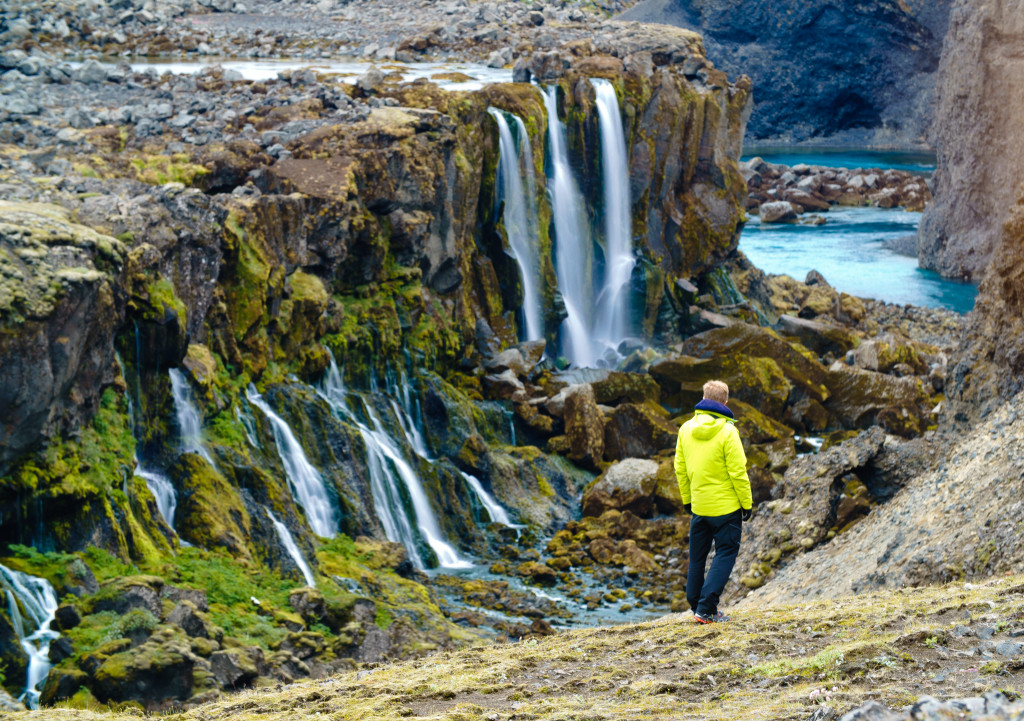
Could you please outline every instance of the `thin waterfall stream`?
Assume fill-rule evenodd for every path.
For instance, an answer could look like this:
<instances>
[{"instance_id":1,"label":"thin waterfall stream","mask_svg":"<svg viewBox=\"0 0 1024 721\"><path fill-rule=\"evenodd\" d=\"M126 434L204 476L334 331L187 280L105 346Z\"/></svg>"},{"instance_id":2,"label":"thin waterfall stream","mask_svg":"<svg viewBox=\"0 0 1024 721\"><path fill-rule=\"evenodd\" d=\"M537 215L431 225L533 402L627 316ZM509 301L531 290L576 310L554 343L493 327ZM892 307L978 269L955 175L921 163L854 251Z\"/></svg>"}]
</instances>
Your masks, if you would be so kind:
<instances>
[{"instance_id":1,"label":"thin waterfall stream","mask_svg":"<svg viewBox=\"0 0 1024 721\"><path fill-rule=\"evenodd\" d=\"M427 565L418 547L418 536L428 545L435 555L440 567L448 569L472 568L473 564L461 557L457 551L445 538L418 474L400 446L384 427L372 404L357 394L351 394L361 406L368 423L349 410L349 399L337 365L332 354L330 366L319 391L339 419L354 426L359 430L367 449L367 464L371 478L371 491L377 515L388 539L406 546L412 563L418 568L425 569ZM410 428L415 429L415 422L401 407L393 408L408 438ZM412 507L412 519L406 511L401 488L405 491ZM418 455L417 442L414 435L409 441ZM418 444L425 453L425 445L419 436Z\"/></svg>"},{"instance_id":2,"label":"thin waterfall stream","mask_svg":"<svg viewBox=\"0 0 1024 721\"><path fill-rule=\"evenodd\" d=\"M311 529L319 536L329 538L338 533L338 520L322 476L309 461L301 445L288 425L270 406L251 383L247 390L246 397L250 403L260 409L270 422L277 450L295 499L304 509Z\"/></svg>"},{"instance_id":3,"label":"thin waterfall stream","mask_svg":"<svg viewBox=\"0 0 1024 721\"><path fill-rule=\"evenodd\" d=\"M596 300L597 313L594 331L599 338L613 351L630 333L630 310L629 283L635 263L632 248L631 212L627 152L618 99L611 83L604 79L592 79L590 83L595 87L600 127L604 206L605 252L605 275L603 287Z\"/></svg>"},{"instance_id":4,"label":"thin waterfall stream","mask_svg":"<svg viewBox=\"0 0 1024 721\"><path fill-rule=\"evenodd\" d=\"M183 373L178 368L171 368L169 372L176 415L181 437L181 451L198 454L208 462L213 468L218 468L209 452L202 443L202 418L193 398L191 389Z\"/></svg>"},{"instance_id":5,"label":"thin waterfall stream","mask_svg":"<svg viewBox=\"0 0 1024 721\"><path fill-rule=\"evenodd\" d=\"M539 264L537 256L538 235L535 200L532 204L527 199L527 191L524 187L524 176L533 178L532 166L533 160L528 137L523 121L514 115L520 140L519 150L504 112L492 107L487 110L497 123L499 131L499 160L497 173L500 180L500 196L504 204L503 219L508 241L519 267L523 291L523 311L525 330L523 340L536 340L543 337L541 314ZM534 182L529 191L532 200L536 191Z\"/></svg>"},{"instance_id":6,"label":"thin waterfall stream","mask_svg":"<svg viewBox=\"0 0 1024 721\"><path fill-rule=\"evenodd\" d=\"M551 176L547 185L554 220L555 270L566 313L562 326L562 352L575 366L590 367L596 365L597 358L590 331L592 324L592 291L593 257L592 246L585 222L585 202L573 176L568 154L565 125L558 118L557 86L550 86L545 93L545 105L548 118L548 149Z\"/></svg>"},{"instance_id":7,"label":"thin waterfall stream","mask_svg":"<svg viewBox=\"0 0 1024 721\"><path fill-rule=\"evenodd\" d=\"M48 655L50 643L61 635L50 628L58 606L56 594L50 583L44 579L29 575L0 565L0 588L6 594L9 616L20 643L29 658L24 692L20 698L30 708L38 708L41 687L52 665Z\"/></svg>"},{"instance_id":8,"label":"thin waterfall stream","mask_svg":"<svg viewBox=\"0 0 1024 721\"><path fill-rule=\"evenodd\" d=\"M308 586L312 587L316 586L315 579L309 565L301 553L289 529L273 514L269 508L264 507L264 510L274 526L280 541L285 550L301 572Z\"/></svg>"}]
</instances>

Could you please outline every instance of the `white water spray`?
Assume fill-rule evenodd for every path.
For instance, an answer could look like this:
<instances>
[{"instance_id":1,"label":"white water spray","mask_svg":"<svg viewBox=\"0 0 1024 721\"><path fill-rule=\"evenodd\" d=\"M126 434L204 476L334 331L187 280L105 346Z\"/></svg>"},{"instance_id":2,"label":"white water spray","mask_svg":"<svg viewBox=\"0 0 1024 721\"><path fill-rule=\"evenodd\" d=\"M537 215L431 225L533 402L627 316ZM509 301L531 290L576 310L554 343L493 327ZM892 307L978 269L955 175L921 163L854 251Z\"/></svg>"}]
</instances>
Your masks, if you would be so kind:
<instances>
[{"instance_id":1,"label":"white water spray","mask_svg":"<svg viewBox=\"0 0 1024 721\"><path fill-rule=\"evenodd\" d=\"M338 531L338 521L323 478L308 460L302 447L286 422L276 414L251 383L246 394L248 401L261 410L270 422L279 456L286 473L294 498L304 509L311 528L318 535L324 537L333 537Z\"/></svg>"},{"instance_id":2,"label":"white water spray","mask_svg":"<svg viewBox=\"0 0 1024 721\"><path fill-rule=\"evenodd\" d=\"M479 479L468 473L460 471L460 472L486 511L491 521L512 528L520 528L523 526L512 523L506 511L491 494L487 492Z\"/></svg>"}]
</instances>

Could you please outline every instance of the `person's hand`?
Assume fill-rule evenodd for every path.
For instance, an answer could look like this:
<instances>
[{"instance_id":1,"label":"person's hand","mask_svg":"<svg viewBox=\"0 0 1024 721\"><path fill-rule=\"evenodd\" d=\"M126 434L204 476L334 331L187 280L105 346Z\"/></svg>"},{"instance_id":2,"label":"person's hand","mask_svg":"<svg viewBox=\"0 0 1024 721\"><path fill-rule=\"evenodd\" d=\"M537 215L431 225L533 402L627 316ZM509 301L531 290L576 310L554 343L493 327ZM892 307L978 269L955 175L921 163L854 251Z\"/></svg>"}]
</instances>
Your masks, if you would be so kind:
<instances>
[{"instance_id":1,"label":"person's hand","mask_svg":"<svg viewBox=\"0 0 1024 721\"><path fill-rule=\"evenodd\" d=\"M683 507L687 514L693 515L692 514L691 504L688 503L683 505Z\"/></svg>"},{"instance_id":2,"label":"person's hand","mask_svg":"<svg viewBox=\"0 0 1024 721\"><path fill-rule=\"evenodd\" d=\"M741 509L741 517L743 522L747 522L752 518L753 512L753 507L748 509Z\"/></svg>"}]
</instances>

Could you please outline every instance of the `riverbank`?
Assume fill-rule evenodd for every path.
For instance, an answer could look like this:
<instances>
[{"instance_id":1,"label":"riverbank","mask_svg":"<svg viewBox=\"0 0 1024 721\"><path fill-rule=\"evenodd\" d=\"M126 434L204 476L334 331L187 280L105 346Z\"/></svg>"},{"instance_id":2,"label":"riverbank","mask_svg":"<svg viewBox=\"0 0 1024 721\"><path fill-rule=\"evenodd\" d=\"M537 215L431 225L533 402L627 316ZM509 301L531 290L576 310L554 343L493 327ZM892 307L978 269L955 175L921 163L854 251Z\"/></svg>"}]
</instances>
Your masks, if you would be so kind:
<instances>
[{"instance_id":1,"label":"riverbank","mask_svg":"<svg viewBox=\"0 0 1024 721\"><path fill-rule=\"evenodd\" d=\"M424 660L384 664L322 680L245 692L166 718L181 721L214 717L231 721L287 719L303 716L342 714L348 719L453 718L613 719L631 717L674 720L679 714L702 719L831 719L870 701L898 710L924 696L951 698L978 697L997 690L1019 688L1022 678L1020 638L1024 577L1009 576L984 582L883 592L835 601L734 611L728 624L698 627L689 614L670 615L650 623L568 632L553 638L446 652ZM10 714L11 719L114 721L130 714L49 709L37 712ZM928 720L942 718L933 704L913 718ZM961 718L981 718L977 710Z\"/></svg>"}]
</instances>

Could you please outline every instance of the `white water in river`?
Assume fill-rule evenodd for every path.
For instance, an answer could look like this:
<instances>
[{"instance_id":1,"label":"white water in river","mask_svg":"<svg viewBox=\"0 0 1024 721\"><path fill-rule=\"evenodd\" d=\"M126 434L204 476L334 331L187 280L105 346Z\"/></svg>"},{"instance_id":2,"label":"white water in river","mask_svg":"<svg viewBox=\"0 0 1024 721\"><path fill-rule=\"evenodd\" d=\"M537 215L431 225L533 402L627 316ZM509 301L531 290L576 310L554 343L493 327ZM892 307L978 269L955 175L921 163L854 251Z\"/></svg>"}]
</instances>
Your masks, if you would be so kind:
<instances>
[{"instance_id":1,"label":"white water in river","mask_svg":"<svg viewBox=\"0 0 1024 721\"><path fill-rule=\"evenodd\" d=\"M31 708L37 708L41 687L52 665L49 660L48 654L50 643L59 637L59 633L49 628L58 605L55 591L47 580L16 571L0 565L0 588L4 591L12 624L22 646L29 658L25 689L20 699Z\"/></svg>"},{"instance_id":2,"label":"white water in river","mask_svg":"<svg viewBox=\"0 0 1024 721\"><path fill-rule=\"evenodd\" d=\"M181 451L198 454L203 458L213 467L217 467L212 457L202 443L202 419L193 398L191 389L183 373L179 369L173 368L169 372L176 416L180 432Z\"/></svg>"},{"instance_id":3,"label":"white water in river","mask_svg":"<svg viewBox=\"0 0 1024 721\"><path fill-rule=\"evenodd\" d=\"M293 561L300 570L308 586L315 587L316 585L314 577L310 567L302 555L289 529L280 521L276 518L269 508L264 508L267 515L273 524L278 535L280 542Z\"/></svg>"},{"instance_id":4,"label":"white water in river","mask_svg":"<svg viewBox=\"0 0 1024 721\"><path fill-rule=\"evenodd\" d=\"M627 152L618 101L614 88L607 79L591 79L596 94L601 136L604 202L605 250L605 282L597 300L596 334L608 347L615 349L631 332L630 319L629 283L635 263L632 247L631 214Z\"/></svg>"},{"instance_id":5,"label":"white water in river","mask_svg":"<svg viewBox=\"0 0 1024 721\"><path fill-rule=\"evenodd\" d=\"M263 397L259 394L254 386L250 384L246 396L249 402L261 410L270 422L279 456L282 462L294 498L304 509L311 529L318 535L324 537L333 537L338 531L338 521L325 484L323 477L309 461L301 445L286 422L276 414Z\"/></svg>"},{"instance_id":6,"label":"white water in river","mask_svg":"<svg viewBox=\"0 0 1024 721\"><path fill-rule=\"evenodd\" d=\"M406 548L413 564L420 569L426 568L426 564L418 548L417 534L431 548L442 568L459 569L472 567L445 538L418 474L401 448L387 431L370 403L353 393L365 413L368 423L349 410L347 393L338 368L332 356L331 363L320 390L321 395L328 403L339 419L351 424L359 430L367 450L367 465L370 473L371 491L377 516L389 540L400 543ZM416 424L401 407L393 407L407 436ZM420 436L413 436L410 440L417 453L426 452L425 444ZM403 487L412 505L412 519L407 512L401 491Z\"/></svg>"},{"instance_id":7,"label":"white water in river","mask_svg":"<svg viewBox=\"0 0 1024 721\"><path fill-rule=\"evenodd\" d=\"M508 242L519 267L523 293L523 311L525 330L522 339L528 341L542 338L539 265L537 257L537 230L536 209L534 205L532 218L524 184L524 165L532 171L532 154L521 157L526 154L516 148L516 143L503 111L489 107L488 112L495 118L499 131L499 162L497 171L500 181L501 198L504 202L503 219ZM528 149L529 140L521 120L516 117L520 141L524 138Z\"/></svg>"}]
</instances>

